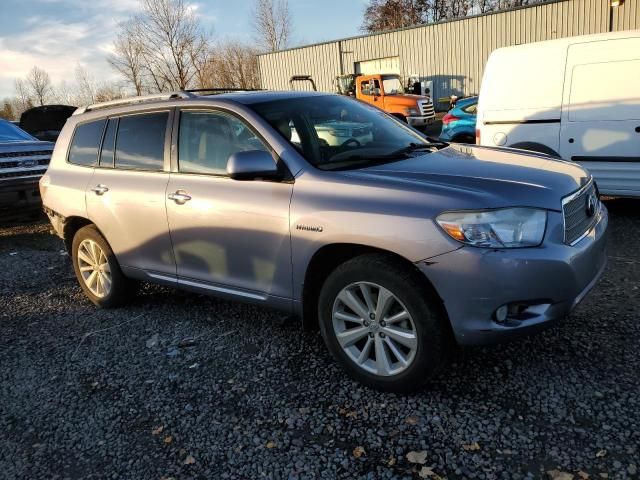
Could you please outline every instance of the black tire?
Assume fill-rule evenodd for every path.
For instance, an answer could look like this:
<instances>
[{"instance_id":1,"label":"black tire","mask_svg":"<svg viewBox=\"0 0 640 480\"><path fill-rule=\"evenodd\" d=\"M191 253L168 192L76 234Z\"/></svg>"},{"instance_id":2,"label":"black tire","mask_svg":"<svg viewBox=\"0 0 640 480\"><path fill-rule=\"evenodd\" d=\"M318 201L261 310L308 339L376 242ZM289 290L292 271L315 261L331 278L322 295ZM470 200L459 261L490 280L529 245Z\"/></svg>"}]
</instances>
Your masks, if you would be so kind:
<instances>
[{"instance_id":1,"label":"black tire","mask_svg":"<svg viewBox=\"0 0 640 480\"><path fill-rule=\"evenodd\" d=\"M351 377L366 385L379 390L398 392L408 392L416 390L423 386L445 365L454 346L451 333L440 300L427 286L419 273L403 265L396 259L389 255L376 253L359 256L344 263L334 270L325 281L320 293L318 309L320 331L331 354L342 366ZM371 282L381 286L390 291L403 305L413 319L417 340L417 348L412 362L401 372L391 376L384 376L371 373L358 366L347 354L339 344L333 325L332 314L334 303L342 289L357 282Z\"/></svg>"},{"instance_id":2,"label":"black tire","mask_svg":"<svg viewBox=\"0 0 640 480\"><path fill-rule=\"evenodd\" d=\"M127 278L123 275L116 258L108 243L94 225L87 225L76 232L73 239L71 252L74 270L77 280L86 296L96 305L102 308L115 308L126 304L137 291L139 284L138 282ZM80 245L84 240L92 240L101 248L105 255L108 263L111 277L111 286L109 292L105 295L101 297L94 294L87 286L81 274L78 253Z\"/></svg>"},{"instance_id":3,"label":"black tire","mask_svg":"<svg viewBox=\"0 0 640 480\"><path fill-rule=\"evenodd\" d=\"M510 148L522 149L534 152L546 154L557 158L561 158L556 151L545 145L533 142L522 142L511 145L510 144Z\"/></svg>"}]
</instances>

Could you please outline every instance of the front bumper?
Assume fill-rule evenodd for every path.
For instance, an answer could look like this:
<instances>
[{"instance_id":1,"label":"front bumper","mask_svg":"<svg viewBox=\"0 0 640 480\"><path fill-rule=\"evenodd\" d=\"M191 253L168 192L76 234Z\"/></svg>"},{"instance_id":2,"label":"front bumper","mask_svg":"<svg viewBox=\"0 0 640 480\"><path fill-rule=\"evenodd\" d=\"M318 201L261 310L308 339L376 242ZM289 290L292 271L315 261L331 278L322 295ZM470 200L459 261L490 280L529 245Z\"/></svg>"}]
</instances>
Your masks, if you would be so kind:
<instances>
[{"instance_id":1,"label":"front bumper","mask_svg":"<svg viewBox=\"0 0 640 480\"><path fill-rule=\"evenodd\" d=\"M407 117L407 122L410 126L414 127L419 126L425 126L430 124L434 122L436 117L434 116L429 117L427 116L418 116L416 117Z\"/></svg>"},{"instance_id":2,"label":"front bumper","mask_svg":"<svg viewBox=\"0 0 640 480\"><path fill-rule=\"evenodd\" d=\"M608 222L608 214L605 206L601 204L598 220L584 239L571 247L562 242L563 228L562 213L549 212L546 238L541 246L534 248L492 250L467 246L416 264L434 286L443 301L457 342L462 345L475 345L493 343L536 332L565 317L586 295L595 285L605 269L606 261L606 233ZM495 312L501 306L515 303L526 309L520 314L514 314L500 324L495 318Z\"/></svg>"}]
</instances>

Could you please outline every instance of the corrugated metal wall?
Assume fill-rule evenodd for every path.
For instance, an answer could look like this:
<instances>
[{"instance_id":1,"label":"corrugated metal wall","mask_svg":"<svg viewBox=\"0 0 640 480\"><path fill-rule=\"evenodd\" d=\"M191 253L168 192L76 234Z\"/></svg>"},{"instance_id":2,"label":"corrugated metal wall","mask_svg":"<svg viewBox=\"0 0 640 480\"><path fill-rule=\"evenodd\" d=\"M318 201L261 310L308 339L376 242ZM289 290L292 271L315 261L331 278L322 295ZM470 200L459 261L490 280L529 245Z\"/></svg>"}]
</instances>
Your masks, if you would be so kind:
<instances>
[{"instance_id":1,"label":"corrugated metal wall","mask_svg":"<svg viewBox=\"0 0 640 480\"><path fill-rule=\"evenodd\" d=\"M497 13L378 34L328 42L259 56L262 89L289 90L289 78L293 75L312 75L320 91L334 91L333 78L342 73L353 73L355 62L387 57L399 56L402 76L416 74L433 82L435 98L456 94L470 95L479 91L484 65L491 51L499 47L584 34L609 32L610 26L610 0L560 0L549 3ZM626 0L622 6L613 9L613 30L640 29L640 0Z\"/></svg>"}]
</instances>

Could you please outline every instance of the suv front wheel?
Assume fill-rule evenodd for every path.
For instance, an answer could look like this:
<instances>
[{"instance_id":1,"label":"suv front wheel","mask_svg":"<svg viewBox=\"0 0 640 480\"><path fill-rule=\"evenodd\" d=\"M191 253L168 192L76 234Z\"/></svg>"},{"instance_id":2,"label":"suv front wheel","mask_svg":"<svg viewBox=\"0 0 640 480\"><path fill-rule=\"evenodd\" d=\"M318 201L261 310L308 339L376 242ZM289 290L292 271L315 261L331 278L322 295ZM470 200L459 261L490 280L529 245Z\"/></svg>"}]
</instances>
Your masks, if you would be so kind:
<instances>
[{"instance_id":1,"label":"suv front wheel","mask_svg":"<svg viewBox=\"0 0 640 480\"><path fill-rule=\"evenodd\" d=\"M321 291L319 302L319 316L321 333L331 353L354 379L380 390L400 392L414 390L425 384L447 360L450 347L450 337L444 323L437 300L428 290L417 272L398 263L396 259L384 254L367 254L345 262L329 275Z\"/></svg>"},{"instance_id":2,"label":"suv front wheel","mask_svg":"<svg viewBox=\"0 0 640 480\"><path fill-rule=\"evenodd\" d=\"M72 241L72 257L75 274L82 289L87 297L95 304L101 307L108 308L116 307L125 303L136 291L137 282L127 279L122 273L115 256L107 242L94 225L88 225L77 231Z\"/></svg>"}]
</instances>

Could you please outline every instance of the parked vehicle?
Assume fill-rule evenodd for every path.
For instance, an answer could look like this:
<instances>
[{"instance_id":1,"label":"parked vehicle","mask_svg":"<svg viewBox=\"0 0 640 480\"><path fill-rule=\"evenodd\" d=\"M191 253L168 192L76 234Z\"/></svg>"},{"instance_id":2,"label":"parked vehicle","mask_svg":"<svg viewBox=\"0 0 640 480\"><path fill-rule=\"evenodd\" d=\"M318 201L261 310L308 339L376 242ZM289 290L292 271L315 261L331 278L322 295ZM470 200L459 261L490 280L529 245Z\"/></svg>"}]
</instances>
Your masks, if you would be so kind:
<instances>
[{"instance_id":1,"label":"parked vehicle","mask_svg":"<svg viewBox=\"0 0 640 480\"><path fill-rule=\"evenodd\" d=\"M635 30L560 39L498 49L492 53L487 63L481 87L477 126L478 144L519 148L545 153L579 163L590 170L597 182L600 192L606 195L640 197L640 80L640 30Z\"/></svg>"},{"instance_id":2,"label":"parked vehicle","mask_svg":"<svg viewBox=\"0 0 640 480\"><path fill-rule=\"evenodd\" d=\"M400 75L390 74L376 75L345 75L336 78L336 86L338 93L351 96L377 107L414 127L425 127L435 121L435 110L430 96L423 96L406 93Z\"/></svg>"},{"instance_id":3,"label":"parked vehicle","mask_svg":"<svg viewBox=\"0 0 640 480\"><path fill-rule=\"evenodd\" d=\"M477 109L478 97L474 96L457 100L455 105L442 119L442 129L439 139L448 142L463 143L467 143L471 144L475 143L476 115Z\"/></svg>"},{"instance_id":4,"label":"parked vehicle","mask_svg":"<svg viewBox=\"0 0 640 480\"><path fill-rule=\"evenodd\" d=\"M24 130L39 140L55 142L66 121L73 113L77 107L64 105L45 105L27 109L21 116L19 124L20 128Z\"/></svg>"},{"instance_id":5,"label":"parked vehicle","mask_svg":"<svg viewBox=\"0 0 640 480\"><path fill-rule=\"evenodd\" d=\"M40 184L46 212L70 252L78 281L88 298L101 308L123 305L135 291L136 281L143 280L278 308L301 317L306 327L318 326L331 353L353 377L376 388L399 391L419 388L445 363L453 342L466 345L490 343L534 332L565 316L592 288L604 269L608 212L598 199L593 179L582 167L537 154L479 147L428 142L425 137L369 105L342 96L305 92L249 92L200 97L183 92L84 107L68 120L57 143L49 169ZM370 126L371 138L334 145L321 141L318 126L345 119Z\"/></svg>"},{"instance_id":6,"label":"parked vehicle","mask_svg":"<svg viewBox=\"0 0 640 480\"><path fill-rule=\"evenodd\" d=\"M40 141L10 122L0 119L0 209L10 208L14 210L26 207L40 205L40 198L38 188L38 182L45 171L49 162L53 148L53 143Z\"/></svg>"}]
</instances>

